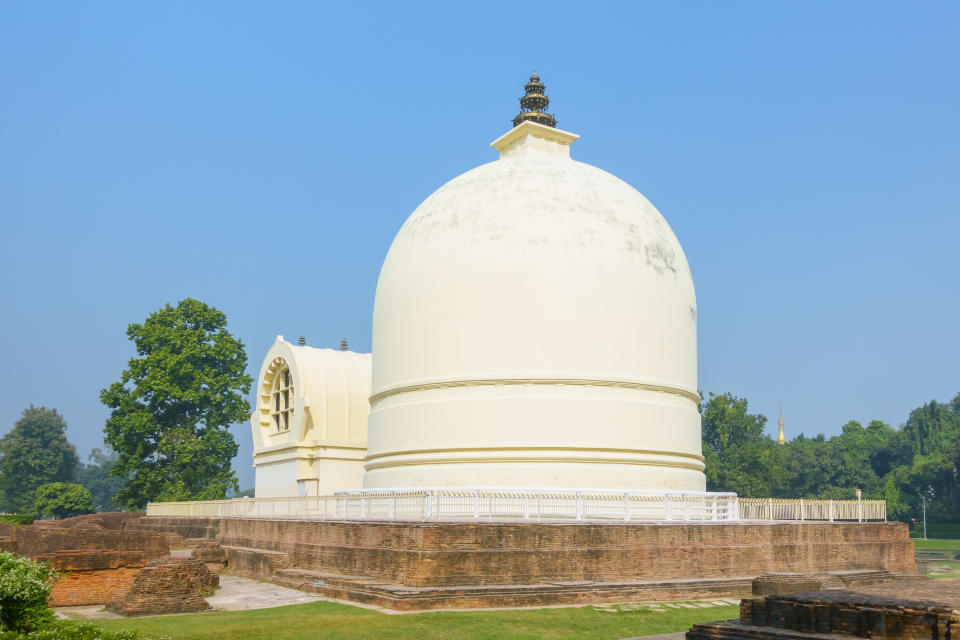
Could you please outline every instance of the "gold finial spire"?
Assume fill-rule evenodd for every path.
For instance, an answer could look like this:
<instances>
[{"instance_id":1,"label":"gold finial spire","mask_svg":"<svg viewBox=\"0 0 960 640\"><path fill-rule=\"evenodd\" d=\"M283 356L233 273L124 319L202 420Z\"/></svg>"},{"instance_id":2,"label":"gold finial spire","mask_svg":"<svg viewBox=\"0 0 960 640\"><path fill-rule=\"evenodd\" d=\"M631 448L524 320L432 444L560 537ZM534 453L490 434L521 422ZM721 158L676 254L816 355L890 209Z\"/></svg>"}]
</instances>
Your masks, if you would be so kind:
<instances>
[{"instance_id":1,"label":"gold finial spire","mask_svg":"<svg viewBox=\"0 0 960 640\"><path fill-rule=\"evenodd\" d=\"M529 121L555 128L557 124L555 116L545 112L549 105L549 99L545 92L545 86L540 80L539 76L534 71L525 87L525 95L520 99L521 111L513 120L514 128L525 121Z\"/></svg>"},{"instance_id":2,"label":"gold finial spire","mask_svg":"<svg viewBox=\"0 0 960 640\"><path fill-rule=\"evenodd\" d=\"M783 431L784 422L782 414L782 404L780 410L780 415L778 420L779 428L779 434L777 440L777 445L784 445L786 441L785 440L784 429Z\"/></svg>"}]
</instances>

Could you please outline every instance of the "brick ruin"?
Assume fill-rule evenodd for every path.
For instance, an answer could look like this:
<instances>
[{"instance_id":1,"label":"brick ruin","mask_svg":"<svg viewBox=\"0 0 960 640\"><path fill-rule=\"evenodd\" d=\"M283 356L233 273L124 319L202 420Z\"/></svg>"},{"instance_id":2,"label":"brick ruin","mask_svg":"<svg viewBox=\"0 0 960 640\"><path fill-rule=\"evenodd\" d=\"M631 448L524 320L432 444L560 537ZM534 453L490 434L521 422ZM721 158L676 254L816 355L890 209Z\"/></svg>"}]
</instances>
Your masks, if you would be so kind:
<instances>
[{"instance_id":1,"label":"brick ruin","mask_svg":"<svg viewBox=\"0 0 960 640\"><path fill-rule=\"evenodd\" d=\"M841 590L768 596L754 600L742 600L739 620L696 624L686 635L687 640L826 640L830 638L883 638L889 640L940 640L952 638L960 631L960 610L948 603L918 600L908 600Z\"/></svg>"},{"instance_id":2,"label":"brick ruin","mask_svg":"<svg viewBox=\"0 0 960 640\"><path fill-rule=\"evenodd\" d=\"M195 542L201 550L198 558L174 558L170 556L170 546L189 547L191 543L178 534L140 529L134 525L144 516L138 513L104 513L52 521L37 521L31 525L12 525L0 522L0 549L43 562L60 574L51 591L49 605L56 607L105 604L117 612L133 615L205 611L210 608L202 594L210 592L218 585L219 579L208 567L208 563L217 568L223 565L222 551L216 543L205 539Z\"/></svg>"},{"instance_id":3,"label":"brick ruin","mask_svg":"<svg viewBox=\"0 0 960 640\"><path fill-rule=\"evenodd\" d=\"M149 562L144 569L139 572L127 592L106 606L109 611L129 616L153 615L171 613L192 613L205 611L211 608L203 596L210 594L219 583L219 577L210 571L205 562L194 558L179 558L169 557Z\"/></svg>"},{"instance_id":4,"label":"brick ruin","mask_svg":"<svg viewBox=\"0 0 960 640\"><path fill-rule=\"evenodd\" d=\"M104 604L121 596L129 589L139 572L149 561L169 555L168 536L159 533L129 528L128 523L138 520L143 514L109 513L84 516L57 521L38 521L31 525L15 526L0 522L0 549L41 561L60 573L62 577L54 584L50 598L50 606L66 606Z\"/></svg>"}]
</instances>

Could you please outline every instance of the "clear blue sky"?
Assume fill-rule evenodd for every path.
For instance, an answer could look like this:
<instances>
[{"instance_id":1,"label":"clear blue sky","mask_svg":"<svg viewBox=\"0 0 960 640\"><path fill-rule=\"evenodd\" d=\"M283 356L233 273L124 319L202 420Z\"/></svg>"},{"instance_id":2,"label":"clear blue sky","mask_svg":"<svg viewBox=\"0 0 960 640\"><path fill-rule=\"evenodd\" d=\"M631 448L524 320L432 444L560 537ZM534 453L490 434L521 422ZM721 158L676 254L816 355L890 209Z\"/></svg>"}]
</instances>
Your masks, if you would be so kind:
<instances>
[{"instance_id":1,"label":"clear blue sky","mask_svg":"<svg viewBox=\"0 0 960 640\"><path fill-rule=\"evenodd\" d=\"M221 308L248 349L251 376L277 333L293 339L302 332L313 346L334 346L345 336L353 349L370 350L372 300L380 265L395 232L420 201L453 176L497 156L487 144L509 128L526 77L535 69L546 83L560 127L581 134L572 154L631 182L659 208L677 233L691 264L699 300L700 388L743 396L773 424L782 402L789 434L835 434L849 418L902 424L912 407L959 392L960 239L960 5L955 2L774 2L550 3L541 11L525 11L525 3L295 3L173 2L8 2L0 4L0 210L4 242L0 256L0 431L7 431L29 403L60 409L82 456L100 443L105 414L97 392L118 376L133 352L124 329L166 303L193 296ZM253 486L248 427L239 425L241 487Z\"/></svg>"}]
</instances>

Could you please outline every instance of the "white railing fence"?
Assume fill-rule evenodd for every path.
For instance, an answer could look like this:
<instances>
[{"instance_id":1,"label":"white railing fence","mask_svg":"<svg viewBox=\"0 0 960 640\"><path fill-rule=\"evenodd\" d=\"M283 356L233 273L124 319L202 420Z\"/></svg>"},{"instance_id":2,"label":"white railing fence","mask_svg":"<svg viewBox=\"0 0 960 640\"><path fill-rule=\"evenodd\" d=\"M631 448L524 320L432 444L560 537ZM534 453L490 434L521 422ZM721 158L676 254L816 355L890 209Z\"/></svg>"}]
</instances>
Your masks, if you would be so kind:
<instances>
[{"instance_id":1,"label":"white railing fence","mask_svg":"<svg viewBox=\"0 0 960 640\"><path fill-rule=\"evenodd\" d=\"M653 521L727 521L750 520L791 521L881 521L886 519L886 505L884 500L801 500L738 498L734 493L678 492L674 493L512 489L411 489L407 490L359 490L324 496L249 498L209 501L148 503L147 516L333 520L410 521L597 521L620 522Z\"/></svg>"},{"instance_id":2,"label":"white railing fence","mask_svg":"<svg viewBox=\"0 0 960 640\"><path fill-rule=\"evenodd\" d=\"M810 499L739 498L740 515L742 519L751 520L828 521L886 521L886 500L834 500Z\"/></svg>"}]
</instances>

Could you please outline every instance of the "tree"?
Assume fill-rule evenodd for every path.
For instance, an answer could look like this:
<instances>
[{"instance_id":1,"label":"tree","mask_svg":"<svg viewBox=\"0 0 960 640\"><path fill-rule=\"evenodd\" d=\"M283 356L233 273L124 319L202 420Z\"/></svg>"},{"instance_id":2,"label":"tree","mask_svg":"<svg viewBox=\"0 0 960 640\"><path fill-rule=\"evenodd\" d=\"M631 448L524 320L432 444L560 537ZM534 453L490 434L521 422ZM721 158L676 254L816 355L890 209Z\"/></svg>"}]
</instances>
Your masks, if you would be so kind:
<instances>
[{"instance_id":1,"label":"tree","mask_svg":"<svg viewBox=\"0 0 960 640\"><path fill-rule=\"evenodd\" d=\"M105 452L98 448L93 448L88 456L88 462L80 465L77 476L78 482L89 491L93 499L96 511L114 511L119 508L114 502L115 497L123 487L126 481L125 477L117 477L110 474L111 469L116 463L118 458L115 452L109 450Z\"/></svg>"},{"instance_id":2,"label":"tree","mask_svg":"<svg viewBox=\"0 0 960 640\"><path fill-rule=\"evenodd\" d=\"M747 413L747 400L728 393L717 395L711 393L708 402L701 406L702 434L708 490L733 491L745 497L770 496L777 492L779 486L787 484L787 477L782 461L782 457L771 439L764 434L765 415Z\"/></svg>"},{"instance_id":3,"label":"tree","mask_svg":"<svg viewBox=\"0 0 960 640\"><path fill-rule=\"evenodd\" d=\"M705 443L718 453L722 459L728 451L736 449L750 442L757 442L764 439L764 426L767 420L765 416L759 414L753 415L747 413L747 399L737 398L729 393L717 395L711 393L708 402L701 407L702 421L702 437Z\"/></svg>"},{"instance_id":4,"label":"tree","mask_svg":"<svg viewBox=\"0 0 960 640\"><path fill-rule=\"evenodd\" d=\"M27 558L0 551L0 631L29 632L43 628L54 621L53 613L47 605L47 599L50 593L53 581L57 580L57 574L42 563L34 562Z\"/></svg>"},{"instance_id":5,"label":"tree","mask_svg":"<svg viewBox=\"0 0 960 640\"><path fill-rule=\"evenodd\" d=\"M31 405L14 425L13 429L0 439L0 490L2 511L28 514L32 509L35 490L41 485L52 482L69 482L74 480L78 463L78 457L74 446L67 440L65 432L67 426L63 418L56 410Z\"/></svg>"},{"instance_id":6,"label":"tree","mask_svg":"<svg viewBox=\"0 0 960 640\"><path fill-rule=\"evenodd\" d=\"M42 485L36 489L33 507L35 513L44 518L55 518L60 519L85 514L93 513L95 509L93 499L89 491L80 484L56 482Z\"/></svg>"},{"instance_id":7,"label":"tree","mask_svg":"<svg viewBox=\"0 0 960 640\"><path fill-rule=\"evenodd\" d=\"M101 392L101 401L112 410L104 429L105 441L118 455L110 473L129 479L114 501L128 509L140 509L149 501L216 499L224 498L228 489L238 490L236 477L229 464L237 452L237 445L227 427L248 417L250 409L246 398L253 380L245 372L247 360L243 345L227 331L225 314L199 301L187 298L174 307L168 304L148 317L143 324L130 324L126 334L135 345L137 356L130 360L120 379Z\"/></svg>"}]
</instances>

